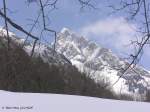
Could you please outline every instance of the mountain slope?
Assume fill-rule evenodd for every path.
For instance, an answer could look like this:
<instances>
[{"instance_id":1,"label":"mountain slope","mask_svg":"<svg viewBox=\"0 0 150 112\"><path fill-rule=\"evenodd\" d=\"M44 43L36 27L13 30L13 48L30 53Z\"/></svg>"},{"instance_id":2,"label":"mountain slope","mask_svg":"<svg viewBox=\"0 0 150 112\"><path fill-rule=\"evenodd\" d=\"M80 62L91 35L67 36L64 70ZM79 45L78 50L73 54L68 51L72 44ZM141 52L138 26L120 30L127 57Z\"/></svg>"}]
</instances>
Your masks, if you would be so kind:
<instances>
[{"instance_id":1,"label":"mountain slope","mask_svg":"<svg viewBox=\"0 0 150 112\"><path fill-rule=\"evenodd\" d=\"M103 88L104 83L102 82L101 81L101 85L97 84L94 80L87 76L83 73L79 72L77 68L70 63L64 56L59 53L55 52L53 49L46 45L42 44L41 45L37 44L35 48L34 56L32 58L30 55L32 48L32 42L27 42L24 47L24 49L22 48L22 44L24 41L24 39L20 39L16 36L14 35L10 35L10 40L11 38L9 50L7 48L7 42L6 38L3 37L5 36L0 36L0 86L0 90L4 90L18 92L26 92L47 93L67 94L76 95L91 96L96 97L109 98L120 99L109 89Z\"/></svg>"},{"instance_id":2,"label":"mountain slope","mask_svg":"<svg viewBox=\"0 0 150 112\"><path fill-rule=\"evenodd\" d=\"M117 80L120 75L122 75L122 70L128 66L127 62L121 59L110 50L102 47L95 43L90 41L87 39L81 36L79 36L74 33L65 27L58 35L56 46L56 51L53 50L52 47L44 44L37 44L35 47L35 51L34 56L38 57L39 55L43 60L43 61L49 64L49 65L53 64L58 65L65 65L72 66L72 64L76 66L80 71L85 72L91 77L96 81L94 82L106 81L104 82L110 81L110 84L112 84ZM144 94L147 90L149 88L150 82L150 73L141 67L135 67L134 69L130 70L128 70L124 76L118 81L118 83L113 86L113 90L117 93L119 94L130 93L137 93ZM11 34L11 38L16 44L20 44L21 46L25 39L21 39L16 36L12 33ZM31 53L32 47L33 46L32 42L27 42L24 47L24 50L29 54ZM5 31L2 32L5 33Z\"/></svg>"},{"instance_id":3,"label":"mountain slope","mask_svg":"<svg viewBox=\"0 0 150 112\"><path fill-rule=\"evenodd\" d=\"M91 77L97 82L102 79L102 76L107 82L107 78L109 80L112 85L118 78L122 73L123 69L127 67L129 65L126 61L121 59L110 50L102 47L93 42L92 42L85 38L77 35L65 27L59 34L57 39L57 43L56 48L59 53L61 53L69 59L72 63L74 65L81 71L85 71L90 73ZM150 83L150 73L141 67L136 67L133 69L128 70L125 74L118 82L118 83L113 86L114 91L118 93L138 93L142 94L146 92L149 87Z\"/></svg>"},{"instance_id":4,"label":"mountain slope","mask_svg":"<svg viewBox=\"0 0 150 112\"><path fill-rule=\"evenodd\" d=\"M71 63L64 55L57 52L49 45L50 46L41 43L37 43L35 47L34 54L34 56L38 57L39 55L43 60L45 62L51 64L57 64L55 65L64 64L71 64ZM15 44L20 46L20 47L24 44L24 47L23 47L26 52L30 55L32 51L33 45L34 44L30 41L27 41L24 43L25 39L19 37L13 33L11 32L9 32L9 36L12 38L10 38L13 43L15 43L14 46ZM1 28L0 29L0 33L1 41L2 39L4 43L7 42L6 38L3 37L6 35L6 30L5 30Z\"/></svg>"}]
</instances>

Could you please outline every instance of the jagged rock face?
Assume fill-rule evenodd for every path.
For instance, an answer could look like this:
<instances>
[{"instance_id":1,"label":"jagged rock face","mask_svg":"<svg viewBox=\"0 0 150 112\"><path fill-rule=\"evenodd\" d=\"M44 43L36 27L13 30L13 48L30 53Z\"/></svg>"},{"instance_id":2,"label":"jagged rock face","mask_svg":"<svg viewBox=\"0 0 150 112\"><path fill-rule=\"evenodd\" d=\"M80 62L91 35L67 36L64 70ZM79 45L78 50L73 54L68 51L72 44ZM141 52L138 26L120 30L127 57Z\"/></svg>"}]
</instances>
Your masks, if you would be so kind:
<instances>
[{"instance_id":1,"label":"jagged rock face","mask_svg":"<svg viewBox=\"0 0 150 112\"><path fill-rule=\"evenodd\" d=\"M93 79L94 78L97 82L103 78L109 79L110 83L112 84L117 80L120 75L122 75L123 68L127 68L128 64L127 62L121 59L110 50L102 47L93 42L92 42L87 39L83 37L78 36L67 28L64 28L59 34L57 39L56 50L60 53L61 53L69 59L78 69L82 71L89 72L89 73ZM145 70L141 67L135 67L134 69L130 70L128 70L118 82L118 83L113 86L114 91L119 92L127 93L134 92L139 93L141 94L145 92L149 86L150 82L150 74Z\"/></svg>"},{"instance_id":2,"label":"jagged rock face","mask_svg":"<svg viewBox=\"0 0 150 112\"><path fill-rule=\"evenodd\" d=\"M46 45L42 44L39 45L38 43L35 47L34 56L40 56L43 60L45 62L50 64L61 65L59 64L64 65L66 64L71 65L71 62L62 54L58 53L52 48ZM33 45L32 43L30 44L25 45L25 46L24 48L27 53L30 54L32 50Z\"/></svg>"}]
</instances>

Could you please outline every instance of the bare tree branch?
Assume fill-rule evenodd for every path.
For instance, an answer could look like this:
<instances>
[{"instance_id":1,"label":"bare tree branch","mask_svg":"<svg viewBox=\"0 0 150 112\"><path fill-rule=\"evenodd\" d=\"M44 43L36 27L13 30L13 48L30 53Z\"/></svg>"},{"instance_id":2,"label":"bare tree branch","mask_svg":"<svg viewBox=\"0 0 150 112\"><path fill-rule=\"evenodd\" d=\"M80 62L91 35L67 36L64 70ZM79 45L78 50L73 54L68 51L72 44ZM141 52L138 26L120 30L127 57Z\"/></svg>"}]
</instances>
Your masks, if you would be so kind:
<instances>
[{"instance_id":1,"label":"bare tree branch","mask_svg":"<svg viewBox=\"0 0 150 112\"><path fill-rule=\"evenodd\" d=\"M5 23L6 33L7 35L6 36L8 43L8 51L10 47L10 41L8 28L7 19L6 4L6 2L7 1L3 0L4 12L4 17Z\"/></svg>"},{"instance_id":2,"label":"bare tree branch","mask_svg":"<svg viewBox=\"0 0 150 112\"><path fill-rule=\"evenodd\" d=\"M92 9L97 9L95 6L90 3L92 0L78 0L81 6L81 9L83 9L83 8L88 6L89 7L94 8Z\"/></svg>"},{"instance_id":3,"label":"bare tree branch","mask_svg":"<svg viewBox=\"0 0 150 112\"><path fill-rule=\"evenodd\" d=\"M33 35L27 31L22 27L16 23L13 22L10 18L6 17L7 22L15 28L20 31L26 34L27 35L28 35L32 38L36 40L38 40L38 37L37 37ZM1 15L4 19L5 17L4 12L3 14L0 10L0 17Z\"/></svg>"},{"instance_id":4,"label":"bare tree branch","mask_svg":"<svg viewBox=\"0 0 150 112\"><path fill-rule=\"evenodd\" d=\"M41 13L40 12L37 18L31 28L29 32L31 34L38 21L40 17ZM25 44L29 37L29 35L26 36L28 37L26 37L24 42L22 46L23 48Z\"/></svg>"},{"instance_id":5,"label":"bare tree branch","mask_svg":"<svg viewBox=\"0 0 150 112\"><path fill-rule=\"evenodd\" d=\"M54 49L55 51L56 41L57 35L56 31L51 29L47 28L46 23L46 19L44 18L46 18L44 9L45 8L43 7L47 5L43 5L42 0L39 0L42 14L43 24L44 30L54 33L55 38L54 45ZM58 0L54 0L56 1L52 4L50 5L55 5L57 1Z\"/></svg>"},{"instance_id":6,"label":"bare tree branch","mask_svg":"<svg viewBox=\"0 0 150 112\"><path fill-rule=\"evenodd\" d=\"M148 13L149 9L147 6L146 0L131 0L131 3L126 2L128 1L122 0L121 1L121 2L123 5L122 7L117 9L113 7L111 7L117 11L124 10L125 8L129 8L131 11L132 12L128 12L131 14L131 18L134 18L138 13L143 12L144 12L144 14L140 16L143 16L144 21L144 25L143 23L145 29L147 30L144 32L142 32L147 34L143 36L140 42L138 40L136 41L132 41L132 43L136 43L136 44L138 47L137 52L133 55L134 54L129 55L132 57L132 60L126 68L122 71L122 75L120 76L119 77L112 85L113 87L120 79L121 78L125 75L127 71L135 67L136 64L139 60L140 54L142 54L145 46L147 45L150 39L150 35L149 22L149 17ZM133 8L134 9L130 9L132 6Z\"/></svg>"}]
</instances>

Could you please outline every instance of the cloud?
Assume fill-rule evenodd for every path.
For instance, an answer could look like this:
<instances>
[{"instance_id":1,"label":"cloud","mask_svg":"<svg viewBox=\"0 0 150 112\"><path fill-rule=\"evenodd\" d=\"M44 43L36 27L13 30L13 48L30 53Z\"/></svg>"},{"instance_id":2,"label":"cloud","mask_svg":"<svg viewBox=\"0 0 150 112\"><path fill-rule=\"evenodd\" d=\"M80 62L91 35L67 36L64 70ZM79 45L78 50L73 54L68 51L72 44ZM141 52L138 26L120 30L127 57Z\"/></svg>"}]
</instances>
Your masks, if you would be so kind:
<instances>
[{"instance_id":1,"label":"cloud","mask_svg":"<svg viewBox=\"0 0 150 112\"><path fill-rule=\"evenodd\" d=\"M124 52L131 50L129 46L128 48L127 46L130 42L130 40L134 40L135 39L135 35L137 34L135 30L136 30L136 25L129 23L122 17L117 17L119 18L109 18L102 20L100 20L85 26L80 29L80 31L81 35L82 35L89 38L93 40L93 39L97 41L99 43L105 46L106 47L110 48L118 52Z\"/></svg>"}]
</instances>

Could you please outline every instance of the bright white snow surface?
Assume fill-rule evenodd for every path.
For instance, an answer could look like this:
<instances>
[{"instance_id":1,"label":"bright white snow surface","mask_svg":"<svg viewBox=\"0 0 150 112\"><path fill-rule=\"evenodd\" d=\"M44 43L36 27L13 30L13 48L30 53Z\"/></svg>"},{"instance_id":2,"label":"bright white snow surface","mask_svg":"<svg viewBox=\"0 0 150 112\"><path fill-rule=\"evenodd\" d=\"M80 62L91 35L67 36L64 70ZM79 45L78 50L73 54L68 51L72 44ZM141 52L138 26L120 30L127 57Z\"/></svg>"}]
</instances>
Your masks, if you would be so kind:
<instances>
[{"instance_id":1,"label":"bright white snow surface","mask_svg":"<svg viewBox=\"0 0 150 112\"><path fill-rule=\"evenodd\" d=\"M124 101L112 100L96 98L79 96L65 95L52 94L48 94L28 93L16 93L10 92L0 91L0 112L149 112L150 110L150 103L138 102ZM21 109L23 110L15 109L3 109L6 107L32 107L32 109Z\"/></svg>"}]
</instances>

